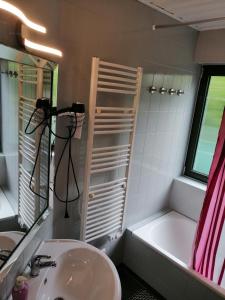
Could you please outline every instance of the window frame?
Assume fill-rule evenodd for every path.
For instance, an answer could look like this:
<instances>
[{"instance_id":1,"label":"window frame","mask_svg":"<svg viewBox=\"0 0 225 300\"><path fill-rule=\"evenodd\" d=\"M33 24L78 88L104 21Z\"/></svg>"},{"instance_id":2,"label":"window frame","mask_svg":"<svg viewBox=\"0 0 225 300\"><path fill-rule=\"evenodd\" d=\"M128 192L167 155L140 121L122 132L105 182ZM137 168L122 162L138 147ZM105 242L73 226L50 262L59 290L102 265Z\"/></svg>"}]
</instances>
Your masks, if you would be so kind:
<instances>
[{"instance_id":1,"label":"window frame","mask_svg":"<svg viewBox=\"0 0 225 300\"><path fill-rule=\"evenodd\" d=\"M202 70L199 87L198 89L197 98L192 125L189 141L186 159L185 164L184 175L200 181L206 183L208 180L208 176L198 172L194 171L193 168L196 156L197 148L199 140L202 124L204 114L206 106L208 91L211 76L225 76L225 65L202 65Z\"/></svg>"}]
</instances>

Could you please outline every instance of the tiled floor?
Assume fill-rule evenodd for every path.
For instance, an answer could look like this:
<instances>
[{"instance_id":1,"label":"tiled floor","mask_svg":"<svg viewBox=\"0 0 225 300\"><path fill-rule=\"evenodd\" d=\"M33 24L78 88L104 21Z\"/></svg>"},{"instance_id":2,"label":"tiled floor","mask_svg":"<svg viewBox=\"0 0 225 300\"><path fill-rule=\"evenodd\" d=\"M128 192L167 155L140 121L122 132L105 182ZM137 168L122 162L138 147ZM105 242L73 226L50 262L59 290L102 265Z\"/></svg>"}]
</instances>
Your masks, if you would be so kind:
<instances>
[{"instance_id":1,"label":"tiled floor","mask_svg":"<svg viewBox=\"0 0 225 300\"><path fill-rule=\"evenodd\" d=\"M153 289L132 272L125 266L121 264L118 268L118 270L120 277L122 288L122 300L166 300L160 295Z\"/></svg>"}]
</instances>

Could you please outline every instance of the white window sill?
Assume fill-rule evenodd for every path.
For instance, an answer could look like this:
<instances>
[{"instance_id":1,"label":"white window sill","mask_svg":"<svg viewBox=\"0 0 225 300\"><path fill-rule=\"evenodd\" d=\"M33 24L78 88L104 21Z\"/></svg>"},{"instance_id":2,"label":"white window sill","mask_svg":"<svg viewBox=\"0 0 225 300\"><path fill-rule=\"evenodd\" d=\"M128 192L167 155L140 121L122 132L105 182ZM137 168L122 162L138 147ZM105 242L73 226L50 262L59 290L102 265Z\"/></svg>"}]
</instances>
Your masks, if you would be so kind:
<instances>
[{"instance_id":1,"label":"white window sill","mask_svg":"<svg viewBox=\"0 0 225 300\"><path fill-rule=\"evenodd\" d=\"M175 180L186 184L190 186L200 190L202 191L206 191L207 185L204 183L202 183L196 180L192 179L188 177L182 176L179 177L175 179Z\"/></svg>"}]
</instances>

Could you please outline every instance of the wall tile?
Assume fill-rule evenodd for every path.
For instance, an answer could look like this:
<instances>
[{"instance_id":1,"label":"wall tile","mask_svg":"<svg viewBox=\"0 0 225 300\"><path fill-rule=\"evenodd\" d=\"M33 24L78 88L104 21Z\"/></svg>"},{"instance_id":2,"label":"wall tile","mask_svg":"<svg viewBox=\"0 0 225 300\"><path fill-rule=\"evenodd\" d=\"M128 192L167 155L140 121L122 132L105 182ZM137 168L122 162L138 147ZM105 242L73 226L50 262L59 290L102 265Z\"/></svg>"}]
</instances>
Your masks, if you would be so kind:
<instances>
[{"instance_id":1,"label":"wall tile","mask_svg":"<svg viewBox=\"0 0 225 300\"><path fill-rule=\"evenodd\" d=\"M130 226L136 221L148 216L169 205L169 199L170 191L173 179L182 174L192 116L193 107L195 102L195 86L197 80L194 81L195 75L179 74L170 74L155 74L151 76L146 74L143 79L144 85L141 101L142 105L138 115L138 123L135 138L135 143L133 161L131 168L130 184L128 202L127 221ZM151 85L152 78L155 86L159 88L163 86L167 88L181 89L185 89L185 94L181 96L167 94L163 95L156 93L148 96L146 86ZM147 101L149 101L149 111L144 111L147 107Z\"/></svg>"}]
</instances>

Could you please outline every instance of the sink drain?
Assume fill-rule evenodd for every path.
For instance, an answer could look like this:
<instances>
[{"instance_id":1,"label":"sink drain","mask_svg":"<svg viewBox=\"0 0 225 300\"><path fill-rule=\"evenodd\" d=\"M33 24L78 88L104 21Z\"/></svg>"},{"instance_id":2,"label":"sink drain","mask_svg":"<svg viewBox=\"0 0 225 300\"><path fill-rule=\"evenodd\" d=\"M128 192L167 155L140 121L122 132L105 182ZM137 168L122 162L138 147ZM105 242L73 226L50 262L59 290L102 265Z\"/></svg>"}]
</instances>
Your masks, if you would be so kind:
<instances>
[{"instance_id":1,"label":"sink drain","mask_svg":"<svg viewBox=\"0 0 225 300\"><path fill-rule=\"evenodd\" d=\"M60 297L58 297L53 300L64 300L64 298Z\"/></svg>"}]
</instances>

